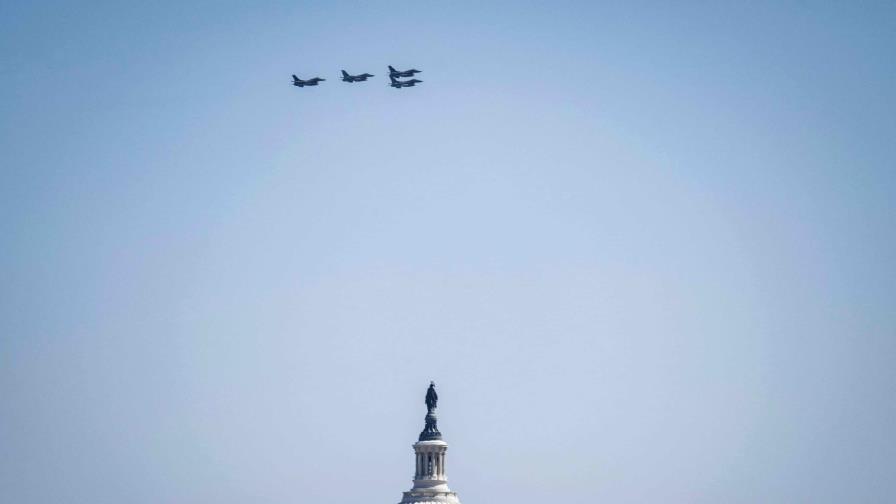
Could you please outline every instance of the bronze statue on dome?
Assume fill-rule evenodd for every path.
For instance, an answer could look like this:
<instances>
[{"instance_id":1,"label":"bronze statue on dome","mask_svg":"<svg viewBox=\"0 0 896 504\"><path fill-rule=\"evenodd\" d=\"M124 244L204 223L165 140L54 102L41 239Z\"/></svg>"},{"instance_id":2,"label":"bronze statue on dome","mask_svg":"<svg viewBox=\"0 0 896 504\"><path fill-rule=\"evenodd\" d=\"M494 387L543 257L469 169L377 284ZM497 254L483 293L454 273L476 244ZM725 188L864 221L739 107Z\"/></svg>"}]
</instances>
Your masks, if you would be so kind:
<instances>
[{"instance_id":1,"label":"bronze statue on dome","mask_svg":"<svg viewBox=\"0 0 896 504\"><path fill-rule=\"evenodd\" d=\"M434 382L431 382L426 394L425 401L427 408L427 414L425 417L425 426L419 437L419 441L437 440L441 440L441 434L438 429L437 424L437 418L434 412L437 406L438 396L435 390Z\"/></svg>"},{"instance_id":2,"label":"bronze statue on dome","mask_svg":"<svg viewBox=\"0 0 896 504\"><path fill-rule=\"evenodd\" d=\"M430 385L427 391L425 401L428 411L431 412L437 407L438 397L434 387L434 382L431 381Z\"/></svg>"}]
</instances>

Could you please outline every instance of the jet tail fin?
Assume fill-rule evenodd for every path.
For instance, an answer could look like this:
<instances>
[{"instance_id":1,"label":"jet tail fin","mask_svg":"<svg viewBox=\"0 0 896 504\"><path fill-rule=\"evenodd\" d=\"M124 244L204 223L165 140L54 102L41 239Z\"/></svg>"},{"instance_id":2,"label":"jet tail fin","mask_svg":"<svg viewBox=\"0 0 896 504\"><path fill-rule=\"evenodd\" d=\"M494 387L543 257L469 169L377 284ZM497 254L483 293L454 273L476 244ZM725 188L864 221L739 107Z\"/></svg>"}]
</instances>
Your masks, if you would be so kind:
<instances>
[{"instance_id":1,"label":"jet tail fin","mask_svg":"<svg viewBox=\"0 0 896 504\"><path fill-rule=\"evenodd\" d=\"M343 77L349 77L349 74L344 70L340 71L342 72Z\"/></svg>"},{"instance_id":2,"label":"jet tail fin","mask_svg":"<svg viewBox=\"0 0 896 504\"><path fill-rule=\"evenodd\" d=\"M294 74L292 76L295 82L296 81L301 80Z\"/></svg>"},{"instance_id":3,"label":"jet tail fin","mask_svg":"<svg viewBox=\"0 0 896 504\"><path fill-rule=\"evenodd\" d=\"M391 72L396 72L396 71L390 64L388 67Z\"/></svg>"}]
</instances>

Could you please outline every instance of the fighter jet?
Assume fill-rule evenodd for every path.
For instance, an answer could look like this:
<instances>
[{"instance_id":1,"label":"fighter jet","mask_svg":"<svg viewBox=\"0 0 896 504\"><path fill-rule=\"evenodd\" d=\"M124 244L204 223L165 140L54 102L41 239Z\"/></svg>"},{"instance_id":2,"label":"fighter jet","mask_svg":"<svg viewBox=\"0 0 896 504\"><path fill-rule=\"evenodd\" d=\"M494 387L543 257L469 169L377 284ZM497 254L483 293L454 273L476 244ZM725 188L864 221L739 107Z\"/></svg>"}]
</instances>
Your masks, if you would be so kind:
<instances>
[{"instance_id":1,"label":"fighter jet","mask_svg":"<svg viewBox=\"0 0 896 504\"><path fill-rule=\"evenodd\" d=\"M349 83L357 82L361 82L366 81L369 77L373 77L374 75L367 73L356 75L352 75L348 74L345 70L342 70L342 80L345 82L351 82Z\"/></svg>"},{"instance_id":2,"label":"fighter jet","mask_svg":"<svg viewBox=\"0 0 896 504\"><path fill-rule=\"evenodd\" d=\"M299 79L296 75L292 75L293 79L293 85L299 87L312 86L316 86L322 81L327 80L322 78L316 77L311 79L305 80Z\"/></svg>"},{"instance_id":3,"label":"fighter jet","mask_svg":"<svg viewBox=\"0 0 896 504\"><path fill-rule=\"evenodd\" d=\"M406 71L399 71L394 68L390 65L388 67L390 71L390 78L407 77L413 77L415 73L420 73L421 71L415 69L411 69Z\"/></svg>"},{"instance_id":4,"label":"fighter jet","mask_svg":"<svg viewBox=\"0 0 896 504\"><path fill-rule=\"evenodd\" d=\"M395 88L412 87L419 83L424 82L417 79L413 79L405 81L400 81L395 78L390 76L391 81L390 86Z\"/></svg>"}]
</instances>

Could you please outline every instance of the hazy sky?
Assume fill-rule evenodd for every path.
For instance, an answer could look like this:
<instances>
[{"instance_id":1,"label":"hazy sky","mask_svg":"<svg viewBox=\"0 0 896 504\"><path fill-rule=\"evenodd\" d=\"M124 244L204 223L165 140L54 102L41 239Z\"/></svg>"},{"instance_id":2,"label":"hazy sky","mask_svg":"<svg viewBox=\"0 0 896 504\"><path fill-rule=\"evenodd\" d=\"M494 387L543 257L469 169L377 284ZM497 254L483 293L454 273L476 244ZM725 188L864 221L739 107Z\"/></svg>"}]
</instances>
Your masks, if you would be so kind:
<instances>
[{"instance_id":1,"label":"hazy sky","mask_svg":"<svg viewBox=\"0 0 896 504\"><path fill-rule=\"evenodd\" d=\"M891 2L594 3L590 2L6 2L0 6L0 501L10 503L175 504L397 502L413 477L412 443L423 426L425 388L431 378L438 384L440 427L449 444L448 477L464 504L621 503L878 503L894 501L896 464L896 6ZM387 87L386 66L422 68L420 87L398 90ZM316 89L290 86L291 74L329 79ZM365 84L339 82L342 69L377 74Z\"/></svg>"}]
</instances>

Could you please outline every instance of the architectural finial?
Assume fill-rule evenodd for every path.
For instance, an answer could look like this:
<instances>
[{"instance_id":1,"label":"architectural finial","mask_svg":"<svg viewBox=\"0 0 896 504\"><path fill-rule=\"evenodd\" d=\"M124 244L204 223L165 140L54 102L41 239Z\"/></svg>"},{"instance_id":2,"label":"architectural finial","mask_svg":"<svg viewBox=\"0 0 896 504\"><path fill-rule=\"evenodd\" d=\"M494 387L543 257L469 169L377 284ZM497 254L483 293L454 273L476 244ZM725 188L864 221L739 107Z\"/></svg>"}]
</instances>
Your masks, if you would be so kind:
<instances>
[{"instance_id":1,"label":"architectural finial","mask_svg":"<svg viewBox=\"0 0 896 504\"><path fill-rule=\"evenodd\" d=\"M444 441L437 427L437 421L435 412L438 400L434 382L431 382L426 393L425 402L427 409L425 420L426 424L424 430L420 433L419 440L413 446L415 457L415 468L413 486L410 490L403 493L403 498L399 504L461 504L456 493L450 490L447 483L446 462L448 444Z\"/></svg>"},{"instance_id":2,"label":"architectural finial","mask_svg":"<svg viewBox=\"0 0 896 504\"><path fill-rule=\"evenodd\" d=\"M434 440L441 440L441 434L438 430L437 425L437 418L435 414L435 410L437 406L438 396L435 390L434 382L431 382L426 394L425 401L428 411L425 420L425 427L419 437L419 441Z\"/></svg>"}]
</instances>

